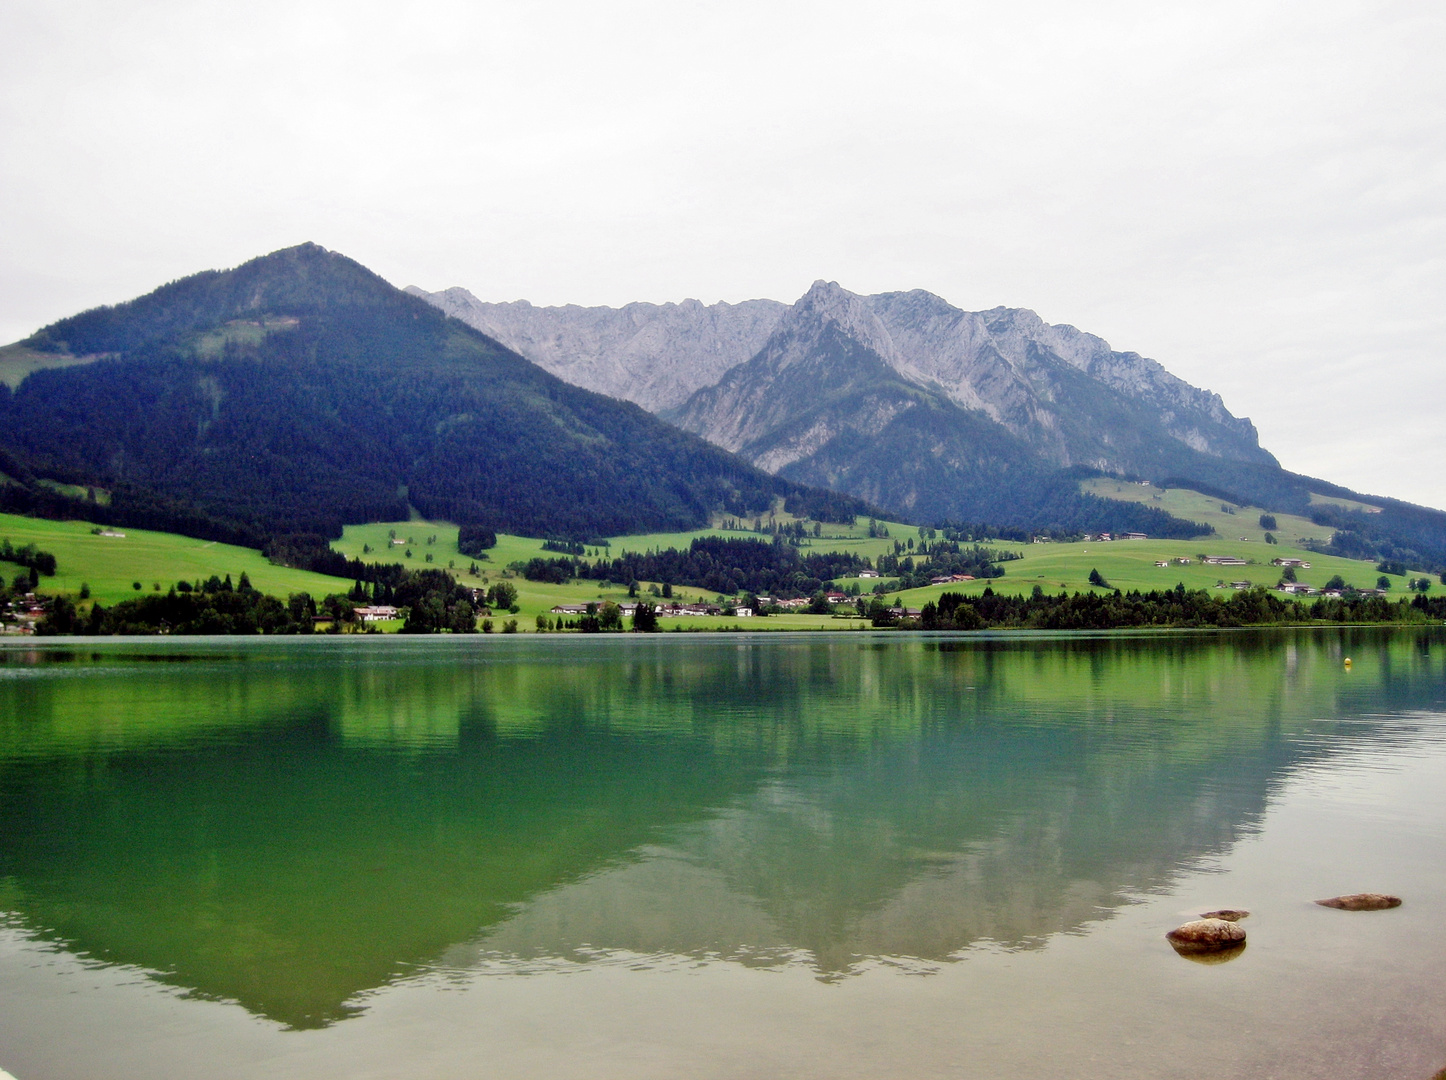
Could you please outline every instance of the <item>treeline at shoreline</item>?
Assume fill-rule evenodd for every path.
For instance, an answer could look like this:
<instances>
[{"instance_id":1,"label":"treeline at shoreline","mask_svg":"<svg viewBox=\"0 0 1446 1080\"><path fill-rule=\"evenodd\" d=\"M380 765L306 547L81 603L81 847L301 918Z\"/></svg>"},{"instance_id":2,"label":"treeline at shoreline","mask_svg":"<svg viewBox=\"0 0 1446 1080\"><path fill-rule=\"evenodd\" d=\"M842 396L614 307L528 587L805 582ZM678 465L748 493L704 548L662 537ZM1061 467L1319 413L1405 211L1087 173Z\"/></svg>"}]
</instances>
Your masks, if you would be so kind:
<instances>
[{"instance_id":1,"label":"treeline at shoreline","mask_svg":"<svg viewBox=\"0 0 1446 1080\"><path fill-rule=\"evenodd\" d=\"M1168 590L1103 593L1047 594L1037 586L1029 597L997 594L987 587L978 597L948 591L915 614L873 605L869 613L873 626L920 630L1040 629L1045 630L1100 630L1146 627L1208 628L1345 623L1425 623L1446 620L1446 596L1391 600L1384 597L1348 594L1306 603L1282 597L1260 587L1220 597L1205 590L1186 590L1183 585Z\"/></svg>"},{"instance_id":2,"label":"treeline at shoreline","mask_svg":"<svg viewBox=\"0 0 1446 1080\"><path fill-rule=\"evenodd\" d=\"M878 597L832 608L840 623L897 631L971 631L1001 629L1088 631L1140 628L1217 628L1351 624L1422 624L1446 622L1446 596L1390 600L1383 597L1352 594L1305 603L1277 596L1262 588L1220 596L1179 586L1168 591L1046 594L1038 587L1028 596L996 594L989 587L976 597L948 591L919 610L891 607ZM35 631L42 636L310 634L322 623L339 633L378 629L359 622L357 607L371 601L359 583L350 595L335 594L318 601L301 592L280 600L251 588L244 576L235 588L229 579L142 596L106 608L98 604L82 610L65 597L50 598L50 609ZM412 574L396 591L403 633L483 633L493 630L488 603L503 607L516 596L509 586L480 599L439 570ZM657 632L663 629L655 606L643 601L629 617L613 602L598 604L573 621L537 619L537 629L553 632ZM783 629L775 616L731 619L728 630ZM518 619L509 619L500 627L505 634L518 632ZM671 631L701 629L672 623Z\"/></svg>"}]
</instances>

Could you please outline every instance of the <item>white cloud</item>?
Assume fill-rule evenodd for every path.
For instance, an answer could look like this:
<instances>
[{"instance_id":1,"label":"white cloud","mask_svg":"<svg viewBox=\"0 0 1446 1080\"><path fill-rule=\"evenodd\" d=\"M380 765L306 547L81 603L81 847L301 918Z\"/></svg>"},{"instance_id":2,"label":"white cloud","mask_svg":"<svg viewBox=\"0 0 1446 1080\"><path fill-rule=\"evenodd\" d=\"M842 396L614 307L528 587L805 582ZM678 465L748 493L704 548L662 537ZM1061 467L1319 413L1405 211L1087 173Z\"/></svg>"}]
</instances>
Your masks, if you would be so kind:
<instances>
[{"instance_id":1,"label":"white cloud","mask_svg":"<svg viewBox=\"0 0 1446 1080\"><path fill-rule=\"evenodd\" d=\"M820 276L861 292L924 286L968 308L1017 303L1154 357L1253 418L1284 465L1368 490L1446 506L1446 425L1432 419L1446 391L1441 355L1446 287L1446 9L1426 3L677 4L115 4L13 0L0 11L7 61L0 73L0 338L11 340L83 306L129 298L171 278L309 239L353 256L399 284L464 285L484 298L603 304L636 299L794 297Z\"/></svg>"}]
</instances>

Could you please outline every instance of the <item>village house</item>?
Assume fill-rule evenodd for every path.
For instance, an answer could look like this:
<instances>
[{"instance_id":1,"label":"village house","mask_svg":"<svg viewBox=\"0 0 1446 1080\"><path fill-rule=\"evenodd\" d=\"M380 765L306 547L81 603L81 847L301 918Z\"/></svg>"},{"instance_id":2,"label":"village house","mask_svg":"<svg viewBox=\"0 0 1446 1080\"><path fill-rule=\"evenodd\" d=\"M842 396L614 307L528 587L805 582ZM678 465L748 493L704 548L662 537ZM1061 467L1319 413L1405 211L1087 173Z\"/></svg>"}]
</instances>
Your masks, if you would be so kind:
<instances>
[{"instance_id":1,"label":"village house","mask_svg":"<svg viewBox=\"0 0 1446 1080\"><path fill-rule=\"evenodd\" d=\"M1236 556L1204 556L1201 562L1207 565L1234 566L1243 566L1248 565L1247 560Z\"/></svg>"},{"instance_id":2,"label":"village house","mask_svg":"<svg viewBox=\"0 0 1446 1080\"><path fill-rule=\"evenodd\" d=\"M1280 591L1293 595L1312 595L1317 592L1310 586L1304 583L1294 582L1282 582L1275 587Z\"/></svg>"},{"instance_id":3,"label":"village house","mask_svg":"<svg viewBox=\"0 0 1446 1080\"><path fill-rule=\"evenodd\" d=\"M1148 535L1140 532L1128 532L1122 535L1122 539L1129 540L1143 540L1148 539Z\"/></svg>"},{"instance_id":4,"label":"village house","mask_svg":"<svg viewBox=\"0 0 1446 1080\"><path fill-rule=\"evenodd\" d=\"M358 618L365 622L374 622L399 619L399 612L396 607L387 605L375 605L371 606L359 606L354 609Z\"/></svg>"},{"instance_id":5,"label":"village house","mask_svg":"<svg viewBox=\"0 0 1446 1080\"><path fill-rule=\"evenodd\" d=\"M863 569L858 572L857 576L861 579L875 579L880 577L879 571L868 569Z\"/></svg>"},{"instance_id":6,"label":"village house","mask_svg":"<svg viewBox=\"0 0 1446 1080\"><path fill-rule=\"evenodd\" d=\"M1272 560L1272 565L1284 567L1294 567L1304 569L1311 569L1311 563L1300 558L1288 557L1277 558Z\"/></svg>"}]
</instances>

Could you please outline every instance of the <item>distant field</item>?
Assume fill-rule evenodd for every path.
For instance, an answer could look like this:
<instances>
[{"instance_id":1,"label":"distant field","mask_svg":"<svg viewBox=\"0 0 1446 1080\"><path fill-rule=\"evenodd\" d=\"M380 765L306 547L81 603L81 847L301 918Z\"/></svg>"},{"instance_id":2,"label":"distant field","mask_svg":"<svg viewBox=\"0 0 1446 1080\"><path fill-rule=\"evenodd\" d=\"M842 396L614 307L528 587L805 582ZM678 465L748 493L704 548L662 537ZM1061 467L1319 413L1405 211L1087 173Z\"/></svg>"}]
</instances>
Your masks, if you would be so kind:
<instances>
[{"instance_id":1,"label":"distant field","mask_svg":"<svg viewBox=\"0 0 1446 1080\"><path fill-rule=\"evenodd\" d=\"M132 583L140 580L144 591L152 591L158 582L163 592L179 579L192 581L230 574L235 582L244 571L258 590L283 597L293 592L307 592L318 598L350 588L350 581L272 565L256 550L145 530L119 529L125 537L104 537L91 534L92 523L52 521L0 513L0 539L9 538L16 547L31 543L56 555L59 570L54 578L42 578L41 592L78 597L82 582L90 584L93 599L107 605L138 595ZM11 580L21 569L13 563L0 563L0 570Z\"/></svg>"},{"instance_id":2,"label":"distant field","mask_svg":"<svg viewBox=\"0 0 1446 1080\"><path fill-rule=\"evenodd\" d=\"M1328 505L1340 507L1345 509L1373 513L1380 513L1382 508L1372 504L1349 499L1311 493L1309 497L1312 505Z\"/></svg>"},{"instance_id":3,"label":"distant field","mask_svg":"<svg viewBox=\"0 0 1446 1080\"><path fill-rule=\"evenodd\" d=\"M820 537L806 536L800 542L800 554L844 552L874 558L881 554L892 553L894 541L918 540L917 526L881 520L877 523L889 531L888 538L872 538L867 535L868 519L859 518L852 527L836 523L823 523ZM608 555L615 556L627 552L641 552L671 548L687 548L693 539L704 536L719 536L738 539L770 539L770 533L754 533L751 529L733 530L714 527L687 532L661 533L612 537ZM777 518L782 525L792 522L791 516L779 514Z\"/></svg>"},{"instance_id":4,"label":"distant field","mask_svg":"<svg viewBox=\"0 0 1446 1080\"><path fill-rule=\"evenodd\" d=\"M1003 563L1005 578L923 588L899 594L911 606L917 606L947 590L973 595L990 586L998 593L1025 594L1038 585L1050 593L1099 591L1088 584L1090 569L1097 569L1110 585L1126 591L1171 588L1182 581L1188 589L1212 588L1220 581L1248 580L1255 585L1274 586L1280 580L1282 569L1269 564L1274 557L1297 557L1312 563L1309 570L1296 569L1298 580L1321 588L1336 573L1357 588L1374 588L1379 574L1372 563L1321 555L1288 545L1211 538L1194 540L1159 540L1034 544L998 544L990 545L1022 553L1023 559ZM1201 566L1199 554L1238 556L1252 561L1252 566ZM1157 567L1156 561L1190 557L1192 565ZM1392 588L1406 594L1406 578L1392 577Z\"/></svg>"},{"instance_id":5,"label":"distant field","mask_svg":"<svg viewBox=\"0 0 1446 1080\"><path fill-rule=\"evenodd\" d=\"M1081 491L1110 499L1140 503L1158 508L1178 517L1212 526L1220 538L1232 541L1242 537L1250 541L1263 542L1265 531L1259 524L1260 514L1268 512L1258 507L1238 505L1186 489L1165 489L1105 478L1094 478L1081 482ZM1279 527L1273 533L1283 543L1299 544L1311 539L1327 544L1332 534L1331 528L1318 525L1301 515L1273 514Z\"/></svg>"},{"instance_id":6,"label":"distant field","mask_svg":"<svg viewBox=\"0 0 1446 1080\"><path fill-rule=\"evenodd\" d=\"M77 357L66 354L40 352L16 343L0 348L0 381L14 389L29 375L39 370L72 366L91 362L94 357Z\"/></svg>"}]
</instances>

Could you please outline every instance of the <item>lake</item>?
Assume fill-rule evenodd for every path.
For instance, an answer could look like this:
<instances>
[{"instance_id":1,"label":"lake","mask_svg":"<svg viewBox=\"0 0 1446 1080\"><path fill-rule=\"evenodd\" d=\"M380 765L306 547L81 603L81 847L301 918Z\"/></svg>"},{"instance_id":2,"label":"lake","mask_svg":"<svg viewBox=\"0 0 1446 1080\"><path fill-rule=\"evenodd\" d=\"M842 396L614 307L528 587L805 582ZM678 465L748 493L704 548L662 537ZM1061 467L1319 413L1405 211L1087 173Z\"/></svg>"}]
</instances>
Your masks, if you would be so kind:
<instances>
[{"instance_id":1,"label":"lake","mask_svg":"<svg viewBox=\"0 0 1446 1080\"><path fill-rule=\"evenodd\" d=\"M1215 633L929 635L880 633L320 639L30 640L0 644L0 1066L19 1080L301 1077L1430 1077L1446 1063L1446 633L1439 629L1329 628ZM1176 955L1163 934L1202 911L1249 908L1247 947L1221 964ZM1397 893L1406 903L1390 912L1337 912L1311 901L1359 890Z\"/></svg>"}]
</instances>

